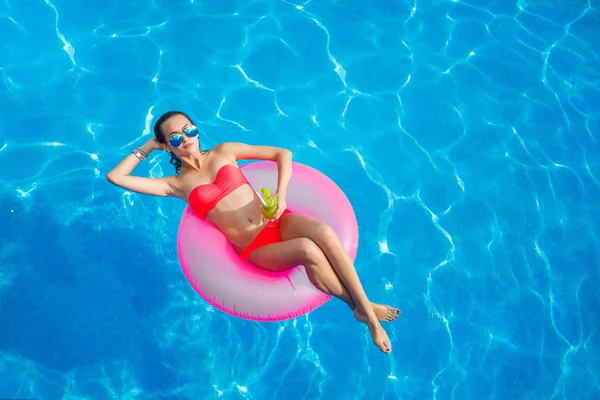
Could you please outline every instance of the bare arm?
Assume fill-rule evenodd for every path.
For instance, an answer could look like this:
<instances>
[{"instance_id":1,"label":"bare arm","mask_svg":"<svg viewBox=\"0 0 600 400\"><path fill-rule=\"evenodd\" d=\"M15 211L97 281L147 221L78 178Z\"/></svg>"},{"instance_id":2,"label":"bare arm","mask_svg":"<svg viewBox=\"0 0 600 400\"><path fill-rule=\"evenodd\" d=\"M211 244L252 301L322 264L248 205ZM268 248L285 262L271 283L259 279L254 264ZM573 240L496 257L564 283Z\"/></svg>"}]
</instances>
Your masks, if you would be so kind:
<instances>
[{"instance_id":1,"label":"bare arm","mask_svg":"<svg viewBox=\"0 0 600 400\"><path fill-rule=\"evenodd\" d=\"M292 174L292 152L287 149L269 146L254 146L236 142L229 142L222 145L222 150L227 153L232 155L236 160L241 159L246 159L269 160L276 161L278 166L278 176L277 195L281 198L285 198L287 187Z\"/></svg>"},{"instance_id":2,"label":"bare arm","mask_svg":"<svg viewBox=\"0 0 600 400\"><path fill-rule=\"evenodd\" d=\"M106 175L107 180L112 183L125 189L144 194L159 196L172 196L174 191L169 178L148 178L133 176L130 175L134 168L138 165L140 160L132 153L128 155ZM148 155L154 150L159 149L159 143L153 138L139 148L142 153Z\"/></svg>"}]
</instances>

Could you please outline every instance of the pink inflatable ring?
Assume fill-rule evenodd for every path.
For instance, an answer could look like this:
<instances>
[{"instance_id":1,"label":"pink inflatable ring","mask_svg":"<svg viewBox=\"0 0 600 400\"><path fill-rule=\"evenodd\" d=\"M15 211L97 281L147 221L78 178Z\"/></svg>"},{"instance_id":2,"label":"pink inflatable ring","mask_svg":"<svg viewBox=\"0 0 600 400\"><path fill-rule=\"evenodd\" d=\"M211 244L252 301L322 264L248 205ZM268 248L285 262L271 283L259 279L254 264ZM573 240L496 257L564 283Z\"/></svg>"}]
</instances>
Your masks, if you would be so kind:
<instances>
[{"instance_id":1,"label":"pink inflatable ring","mask_svg":"<svg viewBox=\"0 0 600 400\"><path fill-rule=\"evenodd\" d=\"M283 272L273 272L257 268L241 258L226 237L212 224L196 216L187 205L181 218L178 235L178 254L183 273L196 292L214 307L237 317L259 321L277 321L294 318L306 314L328 301L331 297L316 289L309 280L303 266L299 265ZM358 243L358 229L355 213L347 197L333 181L317 170L294 161L292 176L288 186L286 200L290 211L308 215L326 223L334 229L351 258L355 259ZM278 175L277 164L268 160L243 165L241 169L253 188L276 188Z\"/></svg>"}]
</instances>

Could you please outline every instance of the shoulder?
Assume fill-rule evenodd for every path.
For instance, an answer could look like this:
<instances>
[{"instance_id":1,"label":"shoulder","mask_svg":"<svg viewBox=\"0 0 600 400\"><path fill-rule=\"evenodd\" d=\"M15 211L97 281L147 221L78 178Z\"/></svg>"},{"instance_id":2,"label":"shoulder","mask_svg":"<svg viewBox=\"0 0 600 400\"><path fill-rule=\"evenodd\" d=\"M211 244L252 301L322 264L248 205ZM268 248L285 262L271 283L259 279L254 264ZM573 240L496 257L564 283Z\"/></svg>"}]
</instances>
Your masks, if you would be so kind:
<instances>
[{"instance_id":1,"label":"shoulder","mask_svg":"<svg viewBox=\"0 0 600 400\"><path fill-rule=\"evenodd\" d=\"M225 142L215 147L215 150L232 161L253 159L258 160L278 160L279 157L283 155L291 154L290 150L277 147L262 145L251 145L239 142Z\"/></svg>"},{"instance_id":2,"label":"shoulder","mask_svg":"<svg viewBox=\"0 0 600 400\"><path fill-rule=\"evenodd\" d=\"M223 142L214 147L211 151L219 155L219 156L223 156L235 160L240 148L248 145L238 142Z\"/></svg>"},{"instance_id":3,"label":"shoulder","mask_svg":"<svg viewBox=\"0 0 600 400\"><path fill-rule=\"evenodd\" d=\"M222 142L214 147L212 150L213 151L220 153L226 153L230 152L235 151L235 149L241 146L244 146L244 144L239 142Z\"/></svg>"}]
</instances>

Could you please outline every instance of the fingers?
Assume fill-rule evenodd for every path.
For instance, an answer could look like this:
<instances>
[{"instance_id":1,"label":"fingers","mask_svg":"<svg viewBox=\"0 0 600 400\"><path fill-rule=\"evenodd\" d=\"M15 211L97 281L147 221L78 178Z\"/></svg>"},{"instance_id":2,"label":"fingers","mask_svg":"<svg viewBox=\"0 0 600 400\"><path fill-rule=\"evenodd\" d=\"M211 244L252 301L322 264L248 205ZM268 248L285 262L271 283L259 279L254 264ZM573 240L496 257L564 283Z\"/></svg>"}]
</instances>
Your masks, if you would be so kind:
<instances>
[{"instance_id":1,"label":"fingers","mask_svg":"<svg viewBox=\"0 0 600 400\"><path fill-rule=\"evenodd\" d=\"M279 219L282 215L285 210L284 208L279 208L275 214L274 217L275 220Z\"/></svg>"}]
</instances>

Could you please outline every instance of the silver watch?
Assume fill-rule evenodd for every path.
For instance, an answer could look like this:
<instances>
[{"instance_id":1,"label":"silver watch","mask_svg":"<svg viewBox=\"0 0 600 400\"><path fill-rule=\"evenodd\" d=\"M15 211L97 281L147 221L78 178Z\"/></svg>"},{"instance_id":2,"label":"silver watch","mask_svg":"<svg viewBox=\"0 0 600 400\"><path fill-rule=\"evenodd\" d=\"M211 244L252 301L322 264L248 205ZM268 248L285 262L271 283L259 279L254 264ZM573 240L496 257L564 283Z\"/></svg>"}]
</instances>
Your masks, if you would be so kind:
<instances>
[{"instance_id":1,"label":"silver watch","mask_svg":"<svg viewBox=\"0 0 600 400\"><path fill-rule=\"evenodd\" d=\"M138 148L136 148L131 152L141 161L145 160L146 157L143 154Z\"/></svg>"}]
</instances>

